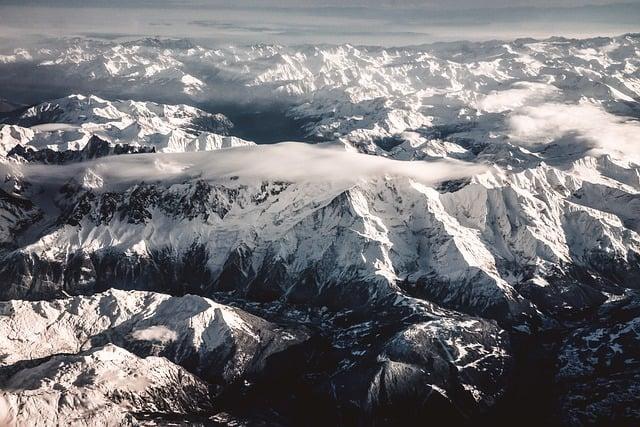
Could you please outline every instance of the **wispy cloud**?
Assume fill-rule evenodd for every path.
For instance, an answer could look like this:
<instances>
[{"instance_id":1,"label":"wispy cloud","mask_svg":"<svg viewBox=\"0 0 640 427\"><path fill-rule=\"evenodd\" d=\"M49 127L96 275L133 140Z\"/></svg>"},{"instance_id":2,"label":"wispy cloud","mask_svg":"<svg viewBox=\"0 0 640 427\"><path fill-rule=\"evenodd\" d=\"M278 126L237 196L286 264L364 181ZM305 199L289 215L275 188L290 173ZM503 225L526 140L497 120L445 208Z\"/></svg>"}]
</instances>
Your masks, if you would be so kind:
<instances>
[{"instance_id":1,"label":"wispy cloud","mask_svg":"<svg viewBox=\"0 0 640 427\"><path fill-rule=\"evenodd\" d=\"M478 104L478 109L491 113L497 113L515 109L550 99L556 96L560 91L554 86L542 83L530 82L517 82L510 89L499 91L494 91L480 100Z\"/></svg>"}]
</instances>

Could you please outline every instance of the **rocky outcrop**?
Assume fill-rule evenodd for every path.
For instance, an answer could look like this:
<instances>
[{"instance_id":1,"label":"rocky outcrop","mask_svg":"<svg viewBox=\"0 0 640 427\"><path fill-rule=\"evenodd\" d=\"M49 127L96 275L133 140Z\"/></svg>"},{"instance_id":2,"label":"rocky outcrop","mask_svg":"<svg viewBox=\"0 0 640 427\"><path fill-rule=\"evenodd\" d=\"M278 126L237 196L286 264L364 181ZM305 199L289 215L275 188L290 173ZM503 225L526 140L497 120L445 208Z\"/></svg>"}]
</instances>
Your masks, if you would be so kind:
<instances>
[{"instance_id":1,"label":"rocky outcrop","mask_svg":"<svg viewBox=\"0 0 640 427\"><path fill-rule=\"evenodd\" d=\"M566 425L582 425L603 424L630 425L636 422L640 416L638 409L640 385L640 296L636 290L621 296L613 298L600 307L591 321L571 332L562 344L557 361L558 371L555 382L560 394L560 412Z\"/></svg>"},{"instance_id":2,"label":"rocky outcrop","mask_svg":"<svg viewBox=\"0 0 640 427\"><path fill-rule=\"evenodd\" d=\"M93 135L81 150L68 150L60 151L52 150L47 148L36 150L19 145L14 146L7 154L7 157L19 159L32 163L55 164L60 165L68 163L86 161L91 160L110 155L132 154L145 153L155 153L155 147L133 146L125 144L117 144L113 147L107 142Z\"/></svg>"}]
</instances>

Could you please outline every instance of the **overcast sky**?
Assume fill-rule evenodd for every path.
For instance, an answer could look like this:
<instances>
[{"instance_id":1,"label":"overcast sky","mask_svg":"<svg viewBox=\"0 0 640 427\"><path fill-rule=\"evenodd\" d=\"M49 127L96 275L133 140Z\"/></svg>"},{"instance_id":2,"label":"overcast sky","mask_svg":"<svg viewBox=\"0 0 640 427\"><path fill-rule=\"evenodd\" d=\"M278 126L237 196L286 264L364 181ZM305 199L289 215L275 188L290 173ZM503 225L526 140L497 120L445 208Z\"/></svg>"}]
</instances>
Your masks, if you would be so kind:
<instances>
[{"instance_id":1,"label":"overcast sky","mask_svg":"<svg viewBox=\"0 0 640 427\"><path fill-rule=\"evenodd\" d=\"M0 3L31 6L36 5L45 5L57 7L71 6L138 7L211 7L224 6L228 7L271 6L298 7L315 7L338 6L350 7L357 6L382 7L414 7L445 9L475 9L489 7L497 8L528 7L576 7L590 5L602 5L622 3L618 0L2 0ZM634 3L634 1L628 1L625 3Z\"/></svg>"},{"instance_id":2,"label":"overcast sky","mask_svg":"<svg viewBox=\"0 0 640 427\"><path fill-rule=\"evenodd\" d=\"M313 43L343 43L389 45L406 45L455 40L511 39L518 37L542 38L551 36L584 37L640 32L640 0L621 3L608 0L395 0L143 0L0 0L0 36L8 46L17 39L58 36L84 36L110 39L155 36L189 38L204 44L248 44L261 42L290 44Z\"/></svg>"}]
</instances>

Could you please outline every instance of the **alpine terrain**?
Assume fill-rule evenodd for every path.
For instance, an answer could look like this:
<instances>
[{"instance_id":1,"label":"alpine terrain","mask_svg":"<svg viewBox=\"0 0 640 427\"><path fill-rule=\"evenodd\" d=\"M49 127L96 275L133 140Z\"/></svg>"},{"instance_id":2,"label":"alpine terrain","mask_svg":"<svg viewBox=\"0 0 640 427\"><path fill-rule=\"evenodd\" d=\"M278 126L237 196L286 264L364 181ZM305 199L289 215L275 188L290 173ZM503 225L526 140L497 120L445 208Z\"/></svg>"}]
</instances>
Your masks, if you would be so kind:
<instances>
[{"instance_id":1,"label":"alpine terrain","mask_svg":"<svg viewBox=\"0 0 640 427\"><path fill-rule=\"evenodd\" d=\"M176 425L360 425L640 425L640 34L614 37L443 43L397 48L349 45L257 45L210 48L182 39L109 40L67 37L4 51L0 56L0 327L0 426Z\"/></svg>"}]
</instances>

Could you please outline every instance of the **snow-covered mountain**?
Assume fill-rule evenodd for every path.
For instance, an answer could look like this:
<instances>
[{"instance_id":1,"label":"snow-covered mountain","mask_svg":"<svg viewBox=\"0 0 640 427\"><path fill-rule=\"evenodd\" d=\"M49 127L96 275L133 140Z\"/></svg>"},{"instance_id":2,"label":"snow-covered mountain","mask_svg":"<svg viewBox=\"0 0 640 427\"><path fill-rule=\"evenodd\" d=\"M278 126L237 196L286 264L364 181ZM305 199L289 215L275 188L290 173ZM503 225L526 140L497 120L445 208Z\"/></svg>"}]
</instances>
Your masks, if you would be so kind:
<instances>
[{"instance_id":1,"label":"snow-covered mountain","mask_svg":"<svg viewBox=\"0 0 640 427\"><path fill-rule=\"evenodd\" d=\"M104 94L107 98L140 99L180 99L188 103L233 104L244 110L261 111L283 103L287 115L300 119L309 138L330 140L340 138L365 150L382 154L399 143L396 155L433 155L449 148L431 142L434 127L458 139L501 140L522 130L512 120L522 110L544 128L549 118L544 112L556 117L558 105L568 104L563 113L570 117L590 113L600 115L595 119L611 121L616 118L607 113L638 117L637 99L640 95L640 38L635 33L618 37L604 37L582 40L555 38L545 40L521 39L510 42L461 42L399 48L387 48L345 45L333 46L292 46L266 45L208 48L183 40L148 39L119 43L70 38L48 43L46 47L19 49L4 57L0 77L20 97L22 85L28 85L30 94L50 93L54 87L60 92ZM563 134L584 130L580 123L562 121Z\"/></svg>"},{"instance_id":2,"label":"snow-covered mountain","mask_svg":"<svg viewBox=\"0 0 640 427\"><path fill-rule=\"evenodd\" d=\"M0 324L3 331L1 347L4 354L9 355L1 362L4 367L33 359L44 359L60 353L73 353L109 343L114 343L141 356L161 355L192 370L211 382L218 381L223 385L233 382L247 373L259 372L268 356L309 339L303 330L281 329L257 317L198 296L171 297L161 294L112 290L102 294L34 304L24 301L3 302L2 313L13 316Z\"/></svg>"},{"instance_id":3,"label":"snow-covered mountain","mask_svg":"<svg viewBox=\"0 0 640 427\"><path fill-rule=\"evenodd\" d=\"M640 37L629 35L614 38L443 44L397 49L349 46L260 46L207 49L182 40L144 40L121 43L68 39L1 58L2 79L21 85L23 76L71 76L68 92L94 92L105 97L71 95L2 114L0 207L0 317L0 406L34 408L22 415L12 410L20 425L35 417L55 426L47 408L53 398L73 401L84 391L107 409L96 418L120 410L118 422L140 422L189 414L196 422L310 424L411 424L417 416L451 424L480 423L509 424L526 414L525 425L637 422L637 378L640 263L640 70ZM296 119L308 142L259 145L232 136L232 123L220 113L225 107L244 108L258 121L269 108ZM120 381L128 363L148 381L138 391ZM69 403L60 414L65 421L84 416L95 408ZM163 102L172 96L177 105L114 99L153 99ZM86 385L79 377L84 369L92 374Z\"/></svg>"},{"instance_id":4,"label":"snow-covered mountain","mask_svg":"<svg viewBox=\"0 0 640 427\"><path fill-rule=\"evenodd\" d=\"M124 144L132 146L152 147L158 152L180 152L208 150L248 145L252 143L229 135L233 125L223 114L212 114L187 105L166 105L149 102L127 101L108 101L95 96L72 95L67 97L45 102L6 114L0 121L6 124L0 130L0 149L5 155L17 145L34 149L71 150L81 150L93 136L106 140L111 145Z\"/></svg>"},{"instance_id":5,"label":"snow-covered mountain","mask_svg":"<svg viewBox=\"0 0 640 427\"><path fill-rule=\"evenodd\" d=\"M117 346L109 345L74 354L57 355L37 366L21 370L2 385L5 391L0 396L8 425L77 426L91 425L120 426L132 426L139 425L136 419L147 414L165 414L183 417L209 409L208 387L206 383L164 358L154 356L143 358L138 357Z\"/></svg>"},{"instance_id":6,"label":"snow-covered mountain","mask_svg":"<svg viewBox=\"0 0 640 427\"><path fill-rule=\"evenodd\" d=\"M457 310L510 323L542 318L536 311L567 306L582 310L600 302L598 297L575 300L570 289L584 286L574 275L589 274L596 283L599 292L618 292L638 280L640 245L637 222L639 184L632 182L638 167L620 165L607 157L597 159L589 155L557 169L542 162L525 170L508 172L498 167L447 186L434 187L417 177L390 175L341 182L330 176L341 151L316 147L308 157L318 168L326 168L326 176L287 179L287 173L274 171L269 180L246 178L247 171L208 176L204 169L173 177L170 170L184 171L193 160L182 155L132 163L135 155L109 157L72 169L55 184L55 168L22 166L23 174L15 179L30 184L20 198L6 198L14 213L4 228L15 229L37 219L3 254L8 261L0 270L5 285L0 292L4 298L36 298L60 296L60 292L86 292L111 287L203 293L228 290L263 299L284 299L351 309L398 292L408 292ZM300 150L293 144L261 149L204 153L196 156L205 168L217 169L238 160L257 160L286 169L282 154ZM134 168L137 174L120 183L116 172ZM367 155L354 155L354 162L367 162ZM46 213L36 206L53 206ZM537 289L546 294L538 302ZM167 277L166 264L173 272Z\"/></svg>"}]
</instances>

